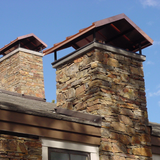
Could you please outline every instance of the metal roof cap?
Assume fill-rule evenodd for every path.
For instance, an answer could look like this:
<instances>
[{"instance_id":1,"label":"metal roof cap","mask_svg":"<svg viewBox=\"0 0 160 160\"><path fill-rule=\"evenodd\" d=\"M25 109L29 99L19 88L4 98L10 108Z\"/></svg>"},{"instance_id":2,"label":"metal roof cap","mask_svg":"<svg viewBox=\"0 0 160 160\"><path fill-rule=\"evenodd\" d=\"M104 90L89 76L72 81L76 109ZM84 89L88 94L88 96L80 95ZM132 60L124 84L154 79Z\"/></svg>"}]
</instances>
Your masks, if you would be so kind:
<instances>
[{"instance_id":1,"label":"metal roof cap","mask_svg":"<svg viewBox=\"0 0 160 160\"><path fill-rule=\"evenodd\" d=\"M86 28L79 30L79 32L71 36L67 37L64 41L54 44L54 46L42 52L46 55L59 50L67 48L72 46L73 48L78 49L84 46L93 41L103 42L101 43L106 44L107 44L133 52L137 52L140 48L142 49L147 47L153 44L153 40L145 33L132 21L123 13L121 14L92 23L92 25Z\"/></svg>"},{"instance_id":2,"label":"metal roof cap","mask_svg":"<svg viewBox=\"0 0 160 160\"><path fill-rule=\"evenodd\" d=\"M32 33L30 34L29 34L22 36L16 38L15 40L11 41L11 42L0 49L0 55L5 55L9 53L19 47L20 47L28 49L39 52L40 51L45 48L47 47L47 45L35 35Z\"/></svg>"}]
</instances>

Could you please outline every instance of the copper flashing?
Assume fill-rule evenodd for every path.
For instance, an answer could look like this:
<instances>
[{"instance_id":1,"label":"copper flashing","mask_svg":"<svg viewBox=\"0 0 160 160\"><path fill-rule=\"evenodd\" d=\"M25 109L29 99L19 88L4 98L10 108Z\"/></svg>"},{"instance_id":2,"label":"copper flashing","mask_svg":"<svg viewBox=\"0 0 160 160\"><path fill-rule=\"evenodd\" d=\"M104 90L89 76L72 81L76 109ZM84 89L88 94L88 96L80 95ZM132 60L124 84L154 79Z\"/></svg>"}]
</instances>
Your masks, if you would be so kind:
<instances>
[{"instance_id":1,"label":"copper flashing","mask_svg":"<svg viewBox=\"0 0 160 160\"><path fill-rule=\"evenodd\" d=\"M52 47L42 52L46 55L59 50L67 48L72 46L73 48L77 49L82 47L86 45L95 39L96 41L111 45L120 48L133 52L137 52L138 50L141 45L141 49L145 48L153 44L153 40L145 33L132 21L124 14L121 14L108 18L95 22L90 26L86 28L79 30L79 32L74 35L68 37L63 41L59 43L57 43Z\"/></svg>"},{"instance_id":2,"label":"copper flashing","mask_svg":"<svg viewBox=\"0 0 160 160\"><path fill-rule=\"evenodd\" d=\"M22 36L16 38L15 40L11 41L11 42L0 49L0 55L5 55L9 53L19 47L20 47L28 49L39 52L40 51L45 48L47 47L47 45L35 35L32 33L30 34L29 34Z\"/></svg>"}]
</instances>

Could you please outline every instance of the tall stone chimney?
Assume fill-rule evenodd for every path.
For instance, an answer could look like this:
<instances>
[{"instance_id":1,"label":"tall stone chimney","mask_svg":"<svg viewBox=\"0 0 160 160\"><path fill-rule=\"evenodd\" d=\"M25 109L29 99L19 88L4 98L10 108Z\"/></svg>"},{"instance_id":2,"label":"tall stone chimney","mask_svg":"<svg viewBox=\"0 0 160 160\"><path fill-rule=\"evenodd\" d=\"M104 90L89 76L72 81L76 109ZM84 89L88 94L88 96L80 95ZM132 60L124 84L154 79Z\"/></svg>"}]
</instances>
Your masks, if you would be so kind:
<instances>
[{"instance_id":1,"label":"tall stone chimney","mask_svg":"<svg viewBox=\"0 0 160 160\"><path fill-rule=\"evenodd\" d=\"M37 37L33 34L27 34L29 35L22 36L17 38L16 40L12 41L7 45L0 49L0 55L4 55L0 59L0 89L27 95L31 96L35 96L41 98L45 98L44 88L43 69L43 63L42 61L43 53L40 53L41 50L47 47L48 46Z\"/></svg>"},{"instance_id":2,"label":"tall stone chimney","mask_svg":"<svg viewBox=\"0 0 160 160\"><path fill-rule=\"evenodd\" d=\"M100 155L100 160L119 160L150 159L152 156L150 138L150 129L148 126L148 117L146 105L145 89L143 69L143 65L142 62L145 61L145 56L142 55L141 49L151 45L153 41L124 14L120 14L120 15L95 22L90 26L84 29L79 31L79 33L68 38L64 41L45 51L44 53L47 54L55 52L55 59L58 50L72 45L77 50L74 52L52 63L53 67L57 69L56 73L57 89L57 107L60 107L92 114L97 115L101 115L103 118L101 129L101 144L99 149ZM139 54L135 53L139 50Z\"/></svg>"}]
</instances>

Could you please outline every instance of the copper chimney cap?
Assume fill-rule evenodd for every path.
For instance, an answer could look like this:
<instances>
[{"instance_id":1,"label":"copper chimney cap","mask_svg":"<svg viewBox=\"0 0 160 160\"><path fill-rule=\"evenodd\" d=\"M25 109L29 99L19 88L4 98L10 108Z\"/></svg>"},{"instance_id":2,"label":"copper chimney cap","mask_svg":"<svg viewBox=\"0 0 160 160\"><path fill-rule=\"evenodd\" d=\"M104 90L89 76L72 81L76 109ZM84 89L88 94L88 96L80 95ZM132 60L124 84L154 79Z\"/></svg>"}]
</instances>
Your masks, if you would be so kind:
<instances>
[{"instance_id":1,"label":"copper chimney cap","mask_svg":"<svg viewBox=\"0 0 160 160\"><path fill-rule=\"evenodd\" d=\"M108 18L92 23L92 25L86 28L79 30L79 32L71 36L67 37L64 41L54 44L54 46L42 52L46 55L56 51L64 49L72 46L73 48L78 49L84 46L93 41L96 41L111 45L119 48L127 50L127 51L136 52L140 49L138 48L141 47L141 49L145 48L153 44L153 40L145 33L132 21L124 14L123 13L118 15Z\"/></svg>"}]
</instances>

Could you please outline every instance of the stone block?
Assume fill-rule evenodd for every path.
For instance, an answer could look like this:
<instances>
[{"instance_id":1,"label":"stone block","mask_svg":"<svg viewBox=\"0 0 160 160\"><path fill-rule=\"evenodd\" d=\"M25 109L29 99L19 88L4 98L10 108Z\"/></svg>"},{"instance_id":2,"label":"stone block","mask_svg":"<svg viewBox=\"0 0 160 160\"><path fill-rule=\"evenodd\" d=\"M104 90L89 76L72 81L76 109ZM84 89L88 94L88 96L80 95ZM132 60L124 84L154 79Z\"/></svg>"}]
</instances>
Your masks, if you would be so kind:
<instances>
[{"instance_id":1,"label":"stone block","mask_svg":"<svg viewBox=\"0 0 160 160\"><path fill-rule=\"evenodd\" d=\"M119 140L120 134L114 132L110 132L110 138L115 140Z\"/></svg>"},{"instance_id":2,"label":"stone block","mask_svg":"<svg viewBox=\"0 0 160 160\"><path fill-rule=\"evenodd\" d=\"M107 63L107 65L114 67L119 67L119 63L116 59L110 58L108 58Z\"/></svg>"},{"instance_id":3,"label":"stone block","mask_svg":"<svg viewBox=\"0 0 160 160\"><path fill-rule=\"evenodd\" d=\"M112 143L108 142L101 142L100 150L107 151L112 151Z\"/></svg>"},{"instance_id":4,"label":"stone block","mask_svg":"<svg viewBox=\"0 0 160 160\"><path fill-rule=\"evenodd\" d=\"M119 141L123 144L127 145L131 144L131 140L130 136L125 135L121 134L119 136Z\"/></svg>"},{"instance_id":5,"label":"stone block","mask_svg":"<svg viewBox=\"0 0 160 160\"><path fill-rule=\"evenodd\" d=\"M112 143L112 150L113 154L114 152L127 153L127 149L126 149L125 145L124 145L121 143Z\"/></svg>"},{"instance_id":6,"label":"stone block","mask_svg":"<svg viewBox=\"0 0 160 160\"><path fill-rule=\"evenodd\" d=\"M74 76L77 71L78 73L79 67L77 63L75 64L73 64L69 66L69 67L65 69L65 72L66 76L71 77L73 77Z\"/></svg>"},{"instance_id":7,"label":"stone block","mask_svg":"<svg viewBox=\"0 0 160 160\"><path fill-rule=\"evenodd\" d=\"M28 153L27 148L24 144L24 142L19 142L18 145L17 151L19 152Z\"/></svg>"},{"instance_id":8,"label":"stone block","mask_svg":"<svg viewBox=\"0 0 160 160\"><path fill-rule=\"evenodd\" d=\"M77 63L82 62L83 58L84 57L80 57L76 59L75 58L74 63Z\"/></svg>"},{"instance_id":9,"label":"stone block","mask_svg":"<svg viewBox=\"0 0 160 160\"><path fill-rule=\"evenodd\" d=\"M32 148L41 148L42 146L42 144L40 142L36 141L27 141L24 143L27 147Z\"/></svg>"},{"instance_id":10,"label":"stone block","mask_svg":"<svg viewBox=\"0 0 160 160\"><path fill-rule=\"evenodd\" d=\"M120 122L121 122L127 125L132 126L133 126L132 120L128 117L123 115L119 115Z\"/></svg>"},{"instance_id":11,"label":"stone block","mask_svg":"<svg viewBox=\"0 0 160 160\"><path fill-rule=\"evenodd\" d=\"M57 100L58 102L62 102L66 100L65 99L64 93L61 93L57 94Z\"/></svg>"},{"instance_id":12,"label":"stone block","mask_svg":"<svg viewBox=\"0 0 160 160\"><path fill-rule=\"evenodd\" d=\"M150 143L151 142L151 138L150 135L145 134L141 134L140 136L140 140L141 142Z\"/></svg>"},{"instance_id":13,"label":"stone block","mask_svg":"<svg viewBox=\"0 0 160 160\"><path fill-rule=\"evenodd\" d=\"M91 67L92 69L97 67L98 66L98 62L91 62Z\"/></svg>"},{"instance_id":14,"label":"stone block","mask_svg":"<svg viewBox=\"0 0 160 160\"><path fill-rule=\"evenodd\" d=\"M120 77L122 82L128 82L129 79L127 74L121 74Z\"/></svg>"},{"instance_id":15,"label":"stone block","mask_svg":"<svg viewBox=\"0 0 160 160\"><path fill-rule=\"evenodd\" d=\"M98 88L98 86L103 88L107 88L111 86L110 82L99 80L93 80L95 81L91 81L89 84L89 87L93 87L97 86Z\"/></svg>"},{"instance_id":16,"label":"stone block","mask_svg":"<svg viewBox=\"0 0 160 160\"><path fill-rule=\"evenodd\" d=\"M129 116L130 117L134 117L134 112L132 110L125 108L121 108L120 110L120 114Z\"/></svg>"},{"instance_id":17,"label":"stone block","mask_svg":"<svg viewBox=\"0 0 160 160\"><path fill-rule=\"evenodd\" d=\"M144 76L143 73L142 69L133 67L130 67L131 73L136 75L143 76Z\"/></svg>"},{"instance_id":18,"label":"stone block","mask_svg":"<svg viewBox=\"0 0 160 160\"><path fill-rule=\"evenodd\" d=\"M93 62L93 56L89 57L86 55L83 56L83 62L82 60L81 66L82 68L88 65L92 62Z\"/></svg>"},{"instance_id":19,"label":"stone block","mask_svg":"<svg viewBox=\"0 0 160 160\"><path fill-rule=\"evenodd\" d=\"M143 156L152 157L152 152L150 148L133 148L133 153L134 155L138 155Z\"/></svg>"},{"instance_id":20,"label":"stone block","mask_svg":"<svg viewBox=\"0 0 160 160\"><path fill-rule=\"evenodd\" d=\"M82 85L76 89L76 97L77 97L83 93L85 92L85 87L86 86Z\"/></svg>"},{"instance_id":21,"label":"stone block","mask_svg":"<svg viewBox=\"0 0 160 160\"><path fill-rule=\"evenodd\" d=\"M71 83L71 87L74 87L79 85L82 84L83 80L82 82L82 79L78 79L80 80L76 80Z\"/></svg>"},{"instance_id":22,"label":"stone block","mask_svg":"<svg viewBox=\"0 0 160 160\"><path fill-rule=\"evenodd\" d=\"M77 77L76 78L78 79L86 77L88 73L87 74L87 70L83 70L78 72L77 73Z\"/></svg>"},{"instance_id":23,"label":"stone block","mask_svg":"<svg viewBox=\"0 0 160 160\"><path fill-rule=\"evenodd\" d=\"M95 93L99 92L100 88L99 90L99 87L95 87L93 88L89 88L86 93L87 94L93 95Z\"/></svg>"},{"instance_id":24,"label":"stone block","mask_svg":"<svg viewBox=\"0 0 160 160\"><path fill-rule=\"evenodd\" d=\"M101 108L99 108L99 110L97 112L98 114L105 117L107 116L116 115L111 111L113 110L109 107L104 107L106 108L103 107L102 109L102 106L104 105L98 104L101 105Z\"/></svg>"},{"instance_id":25,"label":"stone block","mask_svg":"<svg viewBox=\"0 0 160 160\"><path fill-rule=\"evenodd\" d=\"M62 107L63 108L71 110L73 109L73 103L71 102L65 102ZM58 104L57 103L57 105L58 105Z\"/></svg>"},{"instance_id":26,"label":"stone block","mask_svg":"<svg viewBox=\"0 0 160 160\"><path fill-rule=\"evenodd\" d=\"M131 142L133 145L138 144L140 145L141 143L140 137L137 135L133 136L132 137L132 141Z\"/></svg>"},{"instance_id":27,"label":"stone block","mask_svg":"<svg viewBox=\"0 0 160 160\"><path fill-rule=\"evenodd\" d=\"M100 99L95 99L97 100L89 101L88 100L87 105L88 107L96 104L100 104L101 103Z\"/></svg>"},{"instance_id":28,"label":"stone block","mask_svg":"<svg viewBox=\"0 0 160 160\"><path fill-rule=\"evenodd\" d=\"M136 96L135 90L131 88L126 88L123 90L124 94L123 96L128 99L135 100L138 96L137 94Z\"/></svg>"},{"instance_id":29,"label":"stone block","mask_svg":"<svg viewBox=\"0 0 160 160\"><path fill-rule=\"evenodd\" d=\"M68 99L75 97L75 93L76 93L74 88L72 88L68 89L68 91L66 92L67 98L70 98Z\"/></svg>"},{"instance_id":30,"label":"stone block","mask_svg":"<svg viewBox=\"0 0 160 160\"><path fill-rule=\"evenodd\" d=\"M101 136L106 138L110 138L110 133L108 129L106 128L101 128Z\"/></svg>"},{"instance_id":31,"label":"stone block","mask_svg":"<svg viewBox=\"0 0 160 160\"><path fill-rule=\"evenodd\" d=\"M117 156L112 156L112 160L126 160L125 157Z\"/></svg>"},{"instance_id":32,"label":"stone block","mask_svg":"<svg viewBox=\"0 0 160 160\"><path fill-rule=\"evenodd\" d=\"M125 125L119 122L112 122L111 126L115 129L113 130L121 131L127 133L127 129Z\"/></svg>"},{"instance_id":33,"label":"stone block","mask_svg":"<svg viewBox=\"0 0 160 160\"><path fill-rule=\"evenodd\" d=\"M100 80L107 81L108 79L105 74L100 73L98 74L93 74L91 77L92 82L94 80Z\"/></svg>"},{"instance_id":34,"label":"stone block","mask_svg":"<svg viewBox=\"0 0 160 160\"><path fill-rule=\"evenodd\" d=\"M94 59L100 62L103 62L104 58L104 53L100 51L96 51L94 54L95 58L94 56Z\"/></svg>"},{"instance_id":35,"label":"stone block","mask_svg":"<svg viewBox=\"0 0 160 160\"><path fill-rule=\"evenodd\" d=\"M57 82L61 81L59 80L62 79L64 74L65 73L61 72L60 73L56 75L56 82Z\"/></svg>"},{"instance_id":36,"label":"stone block","mask_svg":"<svg viewBox=\"0 0 160 160\"><path fill-rule=\"evenodd\" d=\"M102 105L101 104L97 104L90 107L87 107L87 112L90 112L101 109L102 107Z\"/></svg>"},{"instance_id":37,"label":"stone block","mask_svg":"<svg viewBox=\"0 0 160 160\"><path fill-rule=\"evenodd\" d=\"M93 50L89 52L87 52L87 56L90 57L94 54L94 50Z\"/></svg>"},{"instance_id":38,"label":"stone block","mask_svg":"<svg viewBox=\"0 0 160 160\"><path fill-rule=\"evenodd\" d=\"M104 53L104 57L103 62L105 64L107 64L108 59L109 55L106 53Z\"/></svg>"},{"instance_id":39,"label":"stone block","mask_svg":"<svg viewBox=\"0 0 160 160\"><path fill-rule=\"evenodd\" d=\"M87 104L83 102L81 103L77 103L79 104L75 105L76 110L79 111L83 110L87 108Z\"/></svg>"},{"instance_id":40,"label":"stone block","mask_svg":"<svg viewBox=\"0 0 160 160\"><path fill-rule=\"evenodd\" d=\"M100 155L100 160L110 160L110 156L104 155Z\"/></svg>"}]
</instances>

